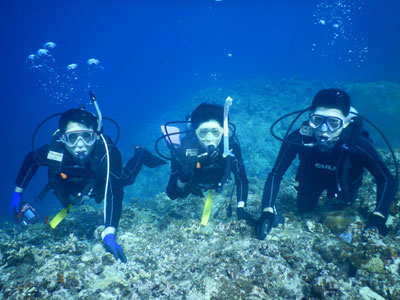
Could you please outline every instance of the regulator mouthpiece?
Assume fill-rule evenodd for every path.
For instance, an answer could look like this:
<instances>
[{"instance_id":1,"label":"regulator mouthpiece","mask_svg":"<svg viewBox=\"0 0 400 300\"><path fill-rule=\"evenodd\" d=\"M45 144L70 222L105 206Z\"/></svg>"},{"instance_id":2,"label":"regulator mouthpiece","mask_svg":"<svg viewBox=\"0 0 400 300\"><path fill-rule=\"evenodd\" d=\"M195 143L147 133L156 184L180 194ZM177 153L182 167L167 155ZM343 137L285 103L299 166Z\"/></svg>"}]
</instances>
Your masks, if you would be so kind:
<instances>
[{"instance_id":1,"label":"regulator mouthpiece","mask_svg":"<svg viewBox=\"0 0 400 300\"><path fill-rule=\"evenodd\" d=\"M211 159L215 159L219 156L219 152L217 148L216 149L215 145L209 145L207 148L207 152L209 156Z\"/></svg>"},{"instance_id":2,"label":"regulator mouthpiece","mask_svg":"<svg viewBox=\"0 0 400 300\"><path fill-rule=\"evenodd\" d=\"M76 158L77 156L77 158L80 162L84 162L86 158L86 155L84 151L77 153Z\"/></svg>"}]
</instances>

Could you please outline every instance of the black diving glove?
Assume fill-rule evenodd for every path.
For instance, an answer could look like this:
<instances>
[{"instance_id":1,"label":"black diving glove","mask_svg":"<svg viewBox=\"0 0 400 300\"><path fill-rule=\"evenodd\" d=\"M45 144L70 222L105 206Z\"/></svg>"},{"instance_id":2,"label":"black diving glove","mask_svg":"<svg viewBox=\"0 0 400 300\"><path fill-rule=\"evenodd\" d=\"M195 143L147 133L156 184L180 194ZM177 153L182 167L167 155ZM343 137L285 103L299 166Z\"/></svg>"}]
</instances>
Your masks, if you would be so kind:
<instances>
[{"instance_id":1,"label":"black diving glove","mask_svg":"<svg viewBox=\"0 0 400 300\"><path fill-rule=\"evenodd\" d=\"M191 175L186 172L185 172L181 169L179 170L178 170L177 174L178 180L179 180L183 183L187 183L191 181Z\"/></svg>"},{"instance_id":2,"label":"black diving glove","mask_svg":"<svg viewBox=\"0 0 400 300\"><path fill-rule=\"evenodd\" d=\"M71 204L74 206L79 206L83 205L85 201L88 202L91 198L91 197L87 195L82 195L80 192L78 195L71 200Z\"/></svg>"},{"instance_id":3,"label":"black diving glove","mask_svg":"<svg viewBox=\"0 0 400 300\"><path fill-rule=\"evenodd\" d=\"M265 239L267 234L271 231L273 224L274 224L275 214L271 212L262 212L261 216L257 221L255 225L255 232L256 236L259 240L263 240Z\"/></svg>"},{"instance_id":4,"label":"black diving glove","mask_svg":"<svg viewBox=\"0 0 400 300\"><path fill-rule=\"evenodd\" d=\"M194 183L190 182L191 183L188 183L186 187L187 187L187 191L188 191L192 194L196 196L203 197L204 197L203 189L198 185Z\"/></svg>"},{"instance_id":5,"label":"black diving glove","mask_svg":"<svg viewBox=\"0 0 400 300\"><path fill-rule=\"evenodd\" d=\"M369 220L366 230L376 228L381 235L386 236L389 230L386 225L386 218L383 217L383 216L373 213L369 218Z\"/></svg>"},{"instance_id":6,"label":"black diving glove","mask_svg":"<svg viewBox=\"0 0 400 300\"><path fill-rule=\"evenodd\" d=\"M238 209L237 207L237 216L238 220L245 220L248 225L253 226L256 224L256 221L249 213L245 211L243 207L239 207Z\"/></svg>"}]
</instances>

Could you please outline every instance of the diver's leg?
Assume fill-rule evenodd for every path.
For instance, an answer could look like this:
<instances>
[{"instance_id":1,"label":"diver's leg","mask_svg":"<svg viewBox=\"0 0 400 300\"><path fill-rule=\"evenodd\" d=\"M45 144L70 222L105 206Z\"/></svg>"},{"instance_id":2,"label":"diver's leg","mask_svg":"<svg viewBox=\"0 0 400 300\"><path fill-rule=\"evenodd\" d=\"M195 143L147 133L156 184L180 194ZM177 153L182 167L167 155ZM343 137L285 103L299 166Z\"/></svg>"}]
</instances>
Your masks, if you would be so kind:
<instances>
[{"instance_id":1,"label":"diver's leg","mask_svg":"<svg viewBox=\"0 0 400 300\"><path fill-rule=\"evenodd\" d=\"M358 195L359 188L361 187L362 183L363 176L363 172L361 172L357 177L352 179L352 181L348 186L348 190L342 193L341 197L345 205L348 206L352 205L355 201Z\"/></svg>"},{"instance_id":2,"label":"diver's leg","mask_svg":"<svg viewBox=\"0 0 400 300\"><path fill-rule=\"evenodd\" d=\"M143 165L148 166L146 167L153 168L167 163L151 153L143 147L137 146L135 149L135 153L134 157L129 160L124 169L124 175L122 181L124 186L133 184Z\"/></svg>"},{"instance_id":3,"label":"diver's leg","mask_svg":"<svg viewBox=\"0 0 400 300\"><path fill-rule=\"evenodd\" d=\"M122 182L124 186L127 186L133 184L143 165L143 154L136 146L134 157L130 159L124 168L123 173Z\"/></svg>"},{"instance_id":4,"label":"diver's leg","mask_svg":"<svg viewBox=\"0 0 400 300\"><path fill-rule=\"evenodd\" d=\"M144 165L149 168L153 168L166 164L166 163L164 160L153 154L149 151L143 147L139 146L138 145L135 149L135 157L138 156L143 156L142 160ZM128 161L128 163L127 166L129 163Z\"/></svg>"},{"instance_id":5,"label":"diver's leg","mask_svg":"<svg viewBox=\"0 0 400 300\"><path fill-rule=\"evenodd\" d=\"M317 182L313 182L308 180L306 181L301 181L298 188L297 201L297 205L299 213L304 213L312 211L317 208L319 198L324 190L323 186Z\"/></svg>"}]
</instances>

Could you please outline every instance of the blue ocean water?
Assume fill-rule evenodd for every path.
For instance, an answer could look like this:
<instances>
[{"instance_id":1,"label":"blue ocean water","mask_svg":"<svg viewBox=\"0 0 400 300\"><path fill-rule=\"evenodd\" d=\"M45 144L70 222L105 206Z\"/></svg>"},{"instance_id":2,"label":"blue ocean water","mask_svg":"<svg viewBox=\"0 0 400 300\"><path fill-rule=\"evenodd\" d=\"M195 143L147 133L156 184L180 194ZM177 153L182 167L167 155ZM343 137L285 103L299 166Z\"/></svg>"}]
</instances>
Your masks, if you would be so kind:
<instances>
[{"instance_id":1,"label":"blue ocean water","mask_svg":"<svg viewBox=\"0 0 400 300\"><path fill-rule=\"evenodd\" d=\"M400 6L398 1L327 0L309 1L231 1L227 0L177 1L27 1L22 2L3 1L0 5L0 38L2 45L0 52L0 84L2 95L0 119L3 136L1 144L2 170L0 185L2 221L9 217L8 209L15 178L24 156L31 148L31 136L36 124L47 116L87 102L88 84L95 91L104 113L117 120L122 128L120 146L124 148L135 144L133 139L169 108L199 90L211 87L229 87L238 81L264 77L274 80L285 78L299 78L303 80L342 81L351 82L385 80L400 82L399 41L400 21L397 16ZM34 70L28 56L36 53L47 42L54 42L56 47L48 50L51 59L40 62L47 72ZM31 200L45 182L46 172L42 169L25 195L27 200ZM87 59L96 58L101 62L90 74ZM74 88L73 97L66 97L60 90ZM77 63L76 69L66 67ZM45 142L45 137L40 137L39 142ZM60 75L59 83L53 80Z\"/></svg>"}]
</instances>

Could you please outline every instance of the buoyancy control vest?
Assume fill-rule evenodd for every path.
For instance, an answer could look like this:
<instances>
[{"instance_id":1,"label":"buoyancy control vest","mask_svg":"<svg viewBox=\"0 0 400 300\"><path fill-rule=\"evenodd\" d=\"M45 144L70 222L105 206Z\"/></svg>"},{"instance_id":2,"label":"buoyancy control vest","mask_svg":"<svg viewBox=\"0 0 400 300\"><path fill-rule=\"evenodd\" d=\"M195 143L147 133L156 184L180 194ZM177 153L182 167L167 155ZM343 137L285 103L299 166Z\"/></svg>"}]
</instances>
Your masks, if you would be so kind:
<instances>
[{"instance_id":1,"label":"buoyancy control vest","mask_svg":"<svg viewBox=\"0 0 400 300\"><path fill-rule=\"evenodd\" d=\"M362 127L362 120L358 118L354 118L352 122L348 127L344 129L335 145L330 151L339 151L335 165L324 166L327 168L334 171L337 185L337 189L341 194L344 199L351 198L350 186L352 183L350 173L355 170L352 165L351 157L354 152L356 143L360 136L369 139L369 133ZM308 122L304 122L300 129L300 133L302 136L302 141L304 144L312 142L314 138L312 134L312 129L309 127ZM300 180L301 175L299 167L299 169L295 179ZM306 148L305 151L313 151L312 148ZM358 175L362 176L362 172Z\"/></svg>"},{"instance_id":2,"label":"buoyancy control vest","mask_svg":"<svg viewBox=\"0 0 400 300\"><path fill-rule=\"evenodd\" d=\"M218 146L219 153L214 159L203 148L198 142L196 137L187 136L182 141L180 148L176 152L172 152L173 159L179 164L182 172L186 176L194 183L202 186L214 188L220 191L229 178L231 170L231 156L224 158L222 155L221 145Z\"/></svg>"},{"instance_id":3,"label":"buoyancy control vest","mask_svg":"<svg viewBox=\"0 0 400 300\"><path fill-rule=\"evenodd\" d=\"M38 197L41 202L50 189L55 189L57 185L70 180L83 181L87 181L87 183L84 187L81 192L82 195L87 195L94 187L99 175L99 168L101 161L105 154L102 140L98 139L92 152L87 162L82 165L75 162L72 157L66 149L63 143L60 141L59 134L55 134L49 146L46 154L44 163L49 167L49 181ZM76 174L80 174L82 172L83 178L76 178ZM112 145L111 141L107 136L107 143Z\"/></svg>"}]
</instances>

